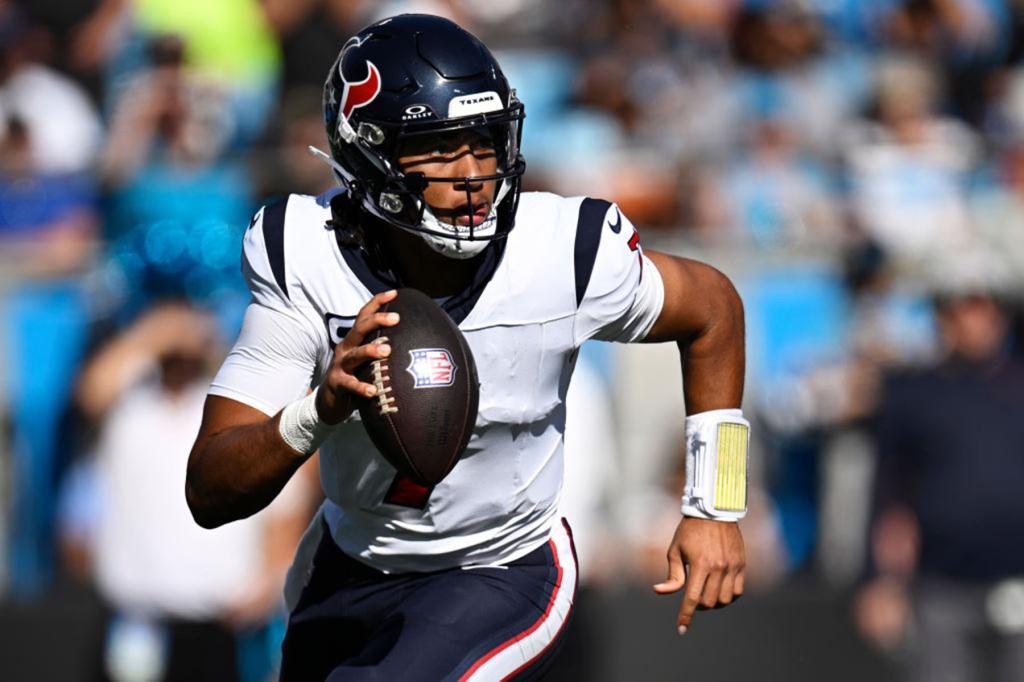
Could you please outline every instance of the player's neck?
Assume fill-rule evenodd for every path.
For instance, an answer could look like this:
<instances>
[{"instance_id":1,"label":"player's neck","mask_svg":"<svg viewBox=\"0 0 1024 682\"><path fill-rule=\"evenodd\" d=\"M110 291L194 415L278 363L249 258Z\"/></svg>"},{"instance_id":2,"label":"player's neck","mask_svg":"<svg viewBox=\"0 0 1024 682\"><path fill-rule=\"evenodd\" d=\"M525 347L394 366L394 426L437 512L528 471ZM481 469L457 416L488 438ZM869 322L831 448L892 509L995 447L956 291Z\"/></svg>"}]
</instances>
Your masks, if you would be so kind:
<instances>
[{"instance_id":1,"label":"player's neck","mask_svg":"<svg viewBox=\"0 0 1024 682\"><path fill-rule=\"evenodd\" d=\"M480 256L464 260L453 259L436 252L419 236L397 229L387 229L381 233L381 246L388 264L405 286L416 288L435 298L454 295L466 289L472 282L480 261Z\"/></svg>"}]
</instances>

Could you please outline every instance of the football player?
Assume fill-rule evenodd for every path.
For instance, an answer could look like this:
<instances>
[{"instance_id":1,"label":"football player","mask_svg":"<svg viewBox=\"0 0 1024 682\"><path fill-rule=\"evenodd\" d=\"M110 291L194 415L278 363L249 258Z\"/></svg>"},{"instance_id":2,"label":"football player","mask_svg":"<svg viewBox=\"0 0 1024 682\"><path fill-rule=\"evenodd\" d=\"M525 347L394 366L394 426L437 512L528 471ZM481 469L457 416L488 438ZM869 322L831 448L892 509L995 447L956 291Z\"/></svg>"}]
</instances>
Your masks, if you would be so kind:
<instances>
[{"instance_id":1,"label":"football player","mask_svg":"<svg viewBox=\"0 0 1024 682\"><path fill-rule=\"evenodd\" d=\"M546 668L562 640L573 603L577 574L569 528L556 514L563 473L564 399L578 349L585 340L676 342L682 349L689 476L678 529L668 545L668 578L653 589L662 594L684 591L677 627L684 634L697 608L727 605L744 591L744 547L735 521L745 513L747 424L739 411L744 370L742 303L727 278L707 265L641 249L635 229L615 205L602 200L520 192L525 163L519 149L524 110L487 47L448 19L404 14L369 26L345 44L326 81L324 102L330 154L323 154L341 183L338 190L319 197L294 195L260 209L244 237L243 270L253 295L237 343L212 384L188 469L186 497L198 523L209 528L250 515L268 504L300 465L319 448L325 502L299 548L286 596L291 612L283 649L282 680L381 680L530 679ZM354 376L359 365L391 354L388 342L363 343L371 332L400 323L395 313L378 312L400 286L418 288L434 298L460 326L475 356L480 378L479 417L461 462L431 490L403 478L376 452L353 410L356 398L373 397L377 389Z\"/></svg>"}]
</instances>

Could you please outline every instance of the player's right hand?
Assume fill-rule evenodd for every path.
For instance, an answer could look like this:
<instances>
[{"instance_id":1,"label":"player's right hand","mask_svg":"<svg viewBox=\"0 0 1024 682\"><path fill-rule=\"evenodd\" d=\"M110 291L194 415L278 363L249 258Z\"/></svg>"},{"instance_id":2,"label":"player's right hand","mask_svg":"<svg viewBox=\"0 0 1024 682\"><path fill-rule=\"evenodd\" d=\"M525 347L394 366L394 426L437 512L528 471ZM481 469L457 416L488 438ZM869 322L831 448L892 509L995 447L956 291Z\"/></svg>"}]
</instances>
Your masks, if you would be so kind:
<instances>
[{"instance_id":1,"label":"player's right hand","mask_svg":"<svg viewBox=\"0 0 1024 682\"><path fill-rule=\"evenodd\" d=\"M354 324L340 344L336 345L331 363L318 392L316 402L318 414L325 423L332 424L338 423L348 417L355 408L353 396L371 398L376 395L376 388L371 384L360 381L355 375L356 369L366 362L389 357L391 350L384 337L370 343L364 343L365 338L377 329L398 325L399 317L397 313L380 312L380 307L397 297L397 290L391 290L374 296L359 310Z\"/></svg>"},{"instance_id":2,"label":"player's right hand","mask_svg":"<svg viewBox=\"0 0 1024 682\"><path fill-rule=\"evenodd\" d=\"M677 630L681 636L690 628L695 610L724 607L743 595L745 575L745 550L743 540L737 523L685 517L679 522L667 554L669 578L653 587L658 594L670 594L685 590L677 621Z\"/></svg>"}]
</instances>

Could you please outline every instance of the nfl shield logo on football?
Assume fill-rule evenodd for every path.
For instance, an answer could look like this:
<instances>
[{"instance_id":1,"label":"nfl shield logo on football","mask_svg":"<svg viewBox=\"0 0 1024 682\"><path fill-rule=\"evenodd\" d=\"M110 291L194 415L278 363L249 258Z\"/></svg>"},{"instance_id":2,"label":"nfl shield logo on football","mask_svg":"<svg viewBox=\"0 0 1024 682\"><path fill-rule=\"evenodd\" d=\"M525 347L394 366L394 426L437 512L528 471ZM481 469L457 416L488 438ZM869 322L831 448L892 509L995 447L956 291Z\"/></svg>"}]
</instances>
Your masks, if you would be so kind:
<instances>
[{"instance_id":1,"label":"nfl shield logo on football","mask_svg":"<svg viewBox=\"0 0 1024 682\"><path fill-rule=\"evenodd\" d=\"M446 349L437 348L409 350L410 364L406 369L414 378L414 389L450 386L454 383L454 378L457 367Z\"/></svg>"}]
</instances>

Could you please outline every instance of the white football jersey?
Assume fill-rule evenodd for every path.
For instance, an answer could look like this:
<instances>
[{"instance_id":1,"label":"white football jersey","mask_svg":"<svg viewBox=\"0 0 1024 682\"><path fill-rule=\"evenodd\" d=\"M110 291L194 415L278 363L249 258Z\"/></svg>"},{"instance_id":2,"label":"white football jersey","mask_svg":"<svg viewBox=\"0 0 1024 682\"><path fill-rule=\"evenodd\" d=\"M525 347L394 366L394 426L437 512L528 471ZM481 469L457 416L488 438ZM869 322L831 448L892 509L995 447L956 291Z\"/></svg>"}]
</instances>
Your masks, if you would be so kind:
<instances>
[{"instance_id":1,"label":"white football jersey","mask_svg":"<svg viewBox=\"0 0 1024 682\"><path fill-rule=\"evenodd\" d=\"M519 558L547 541L557 508L563 474L564 400L579 346L589 338L629 342L645 337L661 310L665 291L659 274L642 252L634 228L614 204L594 199L566 198L544 193L522 194L513 231L488 247L474 284L442 304L462 330L475 357L480 383L479 417L465 453L449 475L430 491L402 479L371 443L356 414L338 427L320 448L320 475L326 499L321 512L337 545L348 554L383 572L431 571L458 566L503 563ZM334 350L369 297L396 286L369 264L360 248L341 245L327 222L331 217L329 198L293 195L258 212L244 238L243 271L253 295L237 342L211 386L209 393L237 400L272 415L319 384Z\"/></svg>"}]
</instances>

